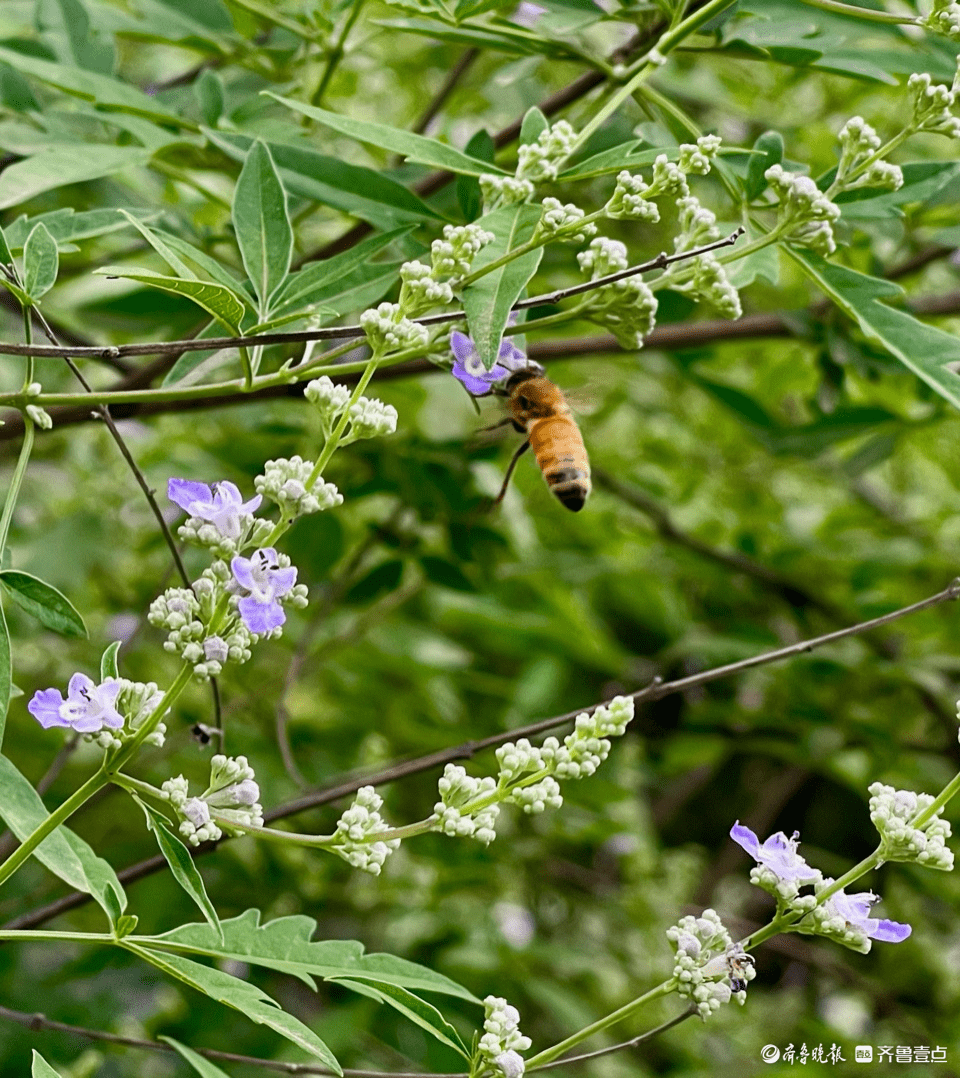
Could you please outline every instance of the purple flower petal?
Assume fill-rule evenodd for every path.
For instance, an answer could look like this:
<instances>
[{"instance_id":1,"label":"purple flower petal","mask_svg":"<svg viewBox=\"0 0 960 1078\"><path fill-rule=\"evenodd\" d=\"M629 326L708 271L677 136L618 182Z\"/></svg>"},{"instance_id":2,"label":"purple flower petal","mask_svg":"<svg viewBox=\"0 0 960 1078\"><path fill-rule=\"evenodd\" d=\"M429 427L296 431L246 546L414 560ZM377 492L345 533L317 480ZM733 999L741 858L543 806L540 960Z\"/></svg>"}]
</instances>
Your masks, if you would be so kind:
<instances>
[{"instance_id":1,"label":"purple flower petal","mask_svg":"<svg viewBox=\"0 0 960 1078\"><path fill-rule=\"evenodd\" d=\"M810 867L797 852L798 841L796 833L792 838L788 838L782 831L768 837L762 845L753 831L737 822L729 834L760 864L774 872L781 880L800 883L817 881L820 877L819 871Z\"/></svg>"},{"instance_id":2,"label":"purple flower petal","mask_svg":"<svg viewBox=\"0 0 960 1078\"><path fill-rule=\"evenodd\" d=\"M849 895L842 890L827 900L825 907L828 911L842 917L847 923L860 929L869 937L884 942L902 942L912 933L912 926L886 919L869 917L870 909L880 899L870 891Z\"/></svg>"},{"instance_id":3,"label":"purple flower petal","mask_svg":"<svg viewBox=\"0 0 960 1078\"><path fill-rule=\"evenodd\" d=\"M56 689L51 688L37 691L27 706L29 713L46 729L53 727L69 727L70 723L63 718L60 713L60 707L65 702L61 692Z\"/></svg>"},{"instance_id":4,"label":"purple flower petal","mask_svg":"<svg viewBox=\"0 0 960 1078\"><path fill-rule=\"evenodd\" d=\"M238 607L242 620L249 631L258 634L265 634L283 625L286 619L285 612L279 603L275 602L260 603L252 597L246 597L239 600Z\"/></svg>"},{"instance_id":5,"label":"purple flower petal","mask_svg":"<svg viewBox=\"0 0 960 1078\"><path fill-rule=\"evenodd\" d=\"M752 830L736 821L735 825L731 828L730 837L736 842L748 853L756 860L759 860L758 854L760 846L758 837Z\"/></svg>"},{"instance_id":6,"label":"purple flower petal","mask_svg":"<svg viewBox=\"0 0 960 1078\"><path fill-rule=\"evenodd\" d=\"M874 929L868 934L873 938L879 941L897 943L901 942L912 934L912 927L907 924L884 919L879 919Z\"/></svg>"},{"instance_id":7,"label":"purple flower petal","mask_svg":"<svg viewBox=\"0 0 960 1078\"><path fill-rule=\"evenodd\" d=\"M256 586L252 574L253 566L251 560L240 556L235 556L231 562L231 568L235 579L240 585L248 590L252 590Z\"/></svg>"},{"instance_id":8,"label":"purple flower petal","mask_svg":"<svg viewBox=\"0 0 960 1078\"><path fill-rule=\"evenodd\" d=\"M476 355L476 350L471 338L459 331L454 330L451 334L450 341L452 351L456 360L461 364L465 363L472 357Z\"/></svg>"},{"instance_id":9,"label":"purple flower petal","mask_svg":"<svg viewBox=\"0 0 960 1078\"><path fill-rule=\"evenodd\" d=\"M195 503L210 503L212 496L210 487L202 483L185 479L171 478L168 481L168 498L184 510L192 515L191 505Z\"/></svg>"},{"instance_id":10,"label":"purple flower petal","mask_svg":"<svg viewBox=\"0 0 960 1078\"><path fill-rule=\"evenodd\" d=\"M277 568L270 570L270 582L274 596L277 597L284 595L292 589L296 583L298 572L297 568L293 566L282 568Z\"/></svg>"}]
</instances>

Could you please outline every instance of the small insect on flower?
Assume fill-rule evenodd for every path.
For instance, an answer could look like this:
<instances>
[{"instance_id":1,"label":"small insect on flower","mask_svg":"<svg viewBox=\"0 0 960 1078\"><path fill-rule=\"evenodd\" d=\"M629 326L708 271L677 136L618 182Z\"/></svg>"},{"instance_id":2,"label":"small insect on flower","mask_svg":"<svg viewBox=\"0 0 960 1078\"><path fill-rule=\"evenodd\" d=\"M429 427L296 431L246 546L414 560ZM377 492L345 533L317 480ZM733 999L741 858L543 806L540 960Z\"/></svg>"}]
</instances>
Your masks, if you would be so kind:
<instances>
[{"instance_id":1,"label":"small insect on flower","mask_svg":"<svg viewBox=\"0 0 960 1078\"><path fill-rule=\"evenodd\" d=\"M547 485L564 506L574 512L581 510L591 489L589 460L582 436L562 391L544 375L542 368L528 360L512 345L509 357L501 350L498 363L489 371L482 370L472 340L456 331L451 336L451 345L457 360L453 373L474 396L492 393L506 398L512 416L493 426L512 425L517 432L528 436L513 456L494 506L503 500L514 469L520 457L527 449L532 448Z\"/></svg>"},{"instance_id":2,"label":"small insect on flower","mask_svg":"<svg viewBox=\"0 0 960 1078\"><path fill-rule=\"evenodd\" d=\"M747 971L748 967L752 971L754 963L753 959L749 954L732 952L727 955L727 964L729 972L731 991L735 993L746 990L750 975Z\"/></svg>"}]
</instances>

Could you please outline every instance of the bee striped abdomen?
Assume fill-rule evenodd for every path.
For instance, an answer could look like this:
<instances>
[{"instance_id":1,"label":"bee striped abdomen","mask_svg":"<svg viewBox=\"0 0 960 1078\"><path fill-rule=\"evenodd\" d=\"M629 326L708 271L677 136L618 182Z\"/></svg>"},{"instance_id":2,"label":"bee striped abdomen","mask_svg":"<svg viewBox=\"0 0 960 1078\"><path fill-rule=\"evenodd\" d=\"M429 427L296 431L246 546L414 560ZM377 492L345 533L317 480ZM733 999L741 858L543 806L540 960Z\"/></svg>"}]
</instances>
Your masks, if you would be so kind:
<instances>
[{"instance_id":1,"label":"bee striped abdomen","mask_svg":"<svg viewBox=\"0 0 960 1078\"><path fill-rule=\"evenodd\" d=\"M589 462L586 450L578 427L564 406L564 410L556 415L531 422L528 431L529 441L548 486L565 507L577 513L582 508L591 489Z\"/></svg>"}]
</instances>

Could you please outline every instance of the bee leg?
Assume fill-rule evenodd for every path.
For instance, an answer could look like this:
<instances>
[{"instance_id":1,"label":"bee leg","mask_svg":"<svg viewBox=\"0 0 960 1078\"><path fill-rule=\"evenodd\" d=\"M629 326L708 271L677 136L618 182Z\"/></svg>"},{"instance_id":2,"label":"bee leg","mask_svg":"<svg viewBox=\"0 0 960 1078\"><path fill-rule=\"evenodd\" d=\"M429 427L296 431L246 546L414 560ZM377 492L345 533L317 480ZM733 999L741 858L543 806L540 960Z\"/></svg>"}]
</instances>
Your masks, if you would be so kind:
<instances>
[{"instance_id":1,"label":"bee leg","mask_svg":"<svg viewBox=\"0 0 960 1078\"><path fill-rule=\"evenodd\" d=\"M492 431L511 424L515 421L510 417L507 417L491 425L479 429L481 432Z\"/></svg>"},{"instance_id":2,"label":"bee leg","mask_svg":"<svg viewBox=\"0 0 960 1078\"><path fill-rule=\"evenodd\" d=\"M515 453L509 465L500 491L496 498L492 504L491 508L501 503L505 495L513 472L520 458L530 447L530 443L527 439L519 447Z\"/></svg>"}]
</instances>

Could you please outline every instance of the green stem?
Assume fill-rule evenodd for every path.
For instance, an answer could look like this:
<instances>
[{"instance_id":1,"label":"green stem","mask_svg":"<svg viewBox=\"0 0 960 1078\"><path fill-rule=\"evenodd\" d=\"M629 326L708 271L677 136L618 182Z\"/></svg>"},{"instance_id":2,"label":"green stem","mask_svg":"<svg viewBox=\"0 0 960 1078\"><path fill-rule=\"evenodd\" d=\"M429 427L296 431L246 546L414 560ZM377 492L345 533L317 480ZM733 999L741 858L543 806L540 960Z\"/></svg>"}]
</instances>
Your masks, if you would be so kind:
<instances>
[{"instance_id":1,"label":"green stem","mask_svg":"<svg viewBox=\"0 0 960 1078\"><path fill-rule=\"evenodd\" d=\"M249 836L275 842L301 846L326 848L336 840L337 835L312 835L267 827L247 826L234 821L219 818L215 811L211 811L211 819L229 831L241 831Z\"/></svg>"},{"instance_id":2,"label":"green stem","mask_svg":"<svg viewBox=\"0 0 960 1078\"><path fill-rule=\"evenodd\" d=\"M523 244L507 252L498 258L464 277L460 283L459 288L465 288L487 274L532 251L544 246L550 237L532 238Z\"/></svg>"},{"instance_id":3,"label":"green stem","mask_svg":"<svg viewBox=\"0 0 960 1078\"><path fill-rule=\"evenodd\" d=\"M295 35L312 42L320 42L321 38L319 34L276 11L271 5L258 2L258 0L231 0L238 6L279 27L286 29Z\"/></svg>"},{"instance_id":4,"label":"green stem","mask_svg":"<svg viewBox=\"0 0 960 1078\"><path fill-rule=\"evenodd\" d=\"M331 51L319 84L311 99L311 103L315 106L320 106L324 95L337 66L344 55L344 48L347 37L362 9L365 0L355 0L350 13L344 25L338 40L334 47Z\"/></svg>"},{"instance_id":5,"label":"green stem","mask_svg":"<svg viewBox=\"0 0 960 1078\"><path fill-rule=\"evenodd\" d=\"M40 930L0 930L0 941L7 942L68 942L84 944L112 944L116 942L116 937L111 933L75 932Z\"/></svg>"},{"instance_id":6,"label":"green stem","mask_svg":"<svg viewBox=\"0 0 960 1078\"><path fill-rule=\"evenodd\" d=\"M877 161L885 157L914 133L913 127L908 127L899 132L878 149L846 176L839 176L825 193L826 197L831 199L838 191L848 188L851 182L861 175Z\"/></svg>"},{"instance_id":7,"label":"green stem","mask_svg":"<svg viewBox=\"0 0 960 1078\"><path fill-rule=\"evenodd\" d=\"M45 838L64 822L91 797L109 782L109 778L103 766L93 775L42 822L0 866L0 886L4 883L31 855Z\"/></svg>"},{"instance_id":8,"label":"green stem","mask_svg":"<svg viewBox=\"0 0 960 1078\"><path fill-rule=\"evenodd\" d=\"M916 16L894 14L884 11L878 11L844 3L839 0L800 0L801 3L835 14L849 16L867 21L892 24L918 24Z\"/></svg>"},{"instance_id":9,"label":"green stem","mask_svg":"<svg viewBox=\"0 0 960 1078\"><path fill-rule=\"evenodd\" d=\"M944 788L928 808L924 810L909 823L912 828L923 828L960 790L960 774L957 774Z\"/></svg>"},{"instance_id":10,"label":"green stem","mask_svg":"<svg viewBox=\"0 0 960 1078\"><path fill-rule=\"evenodd\" d=\"M111 775L111 782L131 793L140 795L155 800L166 802L161 790L146 782L128 775L118 773Z\"/></svg>"},{"instance_id":11,"label":"green stem","mask_svg":"<svg viewBox=\"0 0 960 1078\"><path fill-rule=\"evenodd\" d=\"M526 1060L526 1066L528 1070L547 1064L592 1036L630 1017L645 1005L674 991L677 985L676 979L672 978L657 986L638 998L549 1048Z\"/></svg>"},{"instance_id":12,"label":"green stem","mask_svg":"<svg viewBox=\"0 0 960 1078\"><path fill-rule=\"evenodd\" d=\"M656 45L634 63L628 71L629 81L622 85L580 132L572 148L571 153L583 145L587 140L635 91L662 61L673 50L685 39L732 4L735 0L710 0L702 7L664 34Z\"/></svg>"},{"instance_id":13,"label":"green stem","mask_svg":"<svg viewBox=\"0 0 960 1078\"><path fill-rule=\"evenodd\" d=\"M23 414L24 436L20 454L7 493L0 519L0 564L5 551L13 514L27 469L35 438L35 425L24 410ZM20 406L23 407L22 399L33 378L35 357L29 356L25 365L24 385L20 395ZM27 345L32 344L32 326L29 306L23 306L24 339Z\"/></svg>"}]
</instances>

